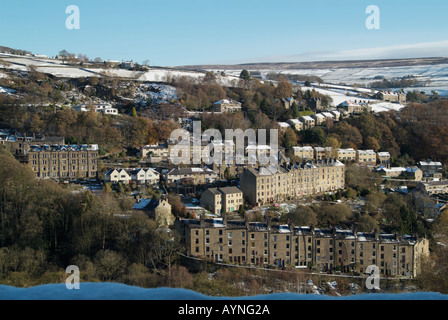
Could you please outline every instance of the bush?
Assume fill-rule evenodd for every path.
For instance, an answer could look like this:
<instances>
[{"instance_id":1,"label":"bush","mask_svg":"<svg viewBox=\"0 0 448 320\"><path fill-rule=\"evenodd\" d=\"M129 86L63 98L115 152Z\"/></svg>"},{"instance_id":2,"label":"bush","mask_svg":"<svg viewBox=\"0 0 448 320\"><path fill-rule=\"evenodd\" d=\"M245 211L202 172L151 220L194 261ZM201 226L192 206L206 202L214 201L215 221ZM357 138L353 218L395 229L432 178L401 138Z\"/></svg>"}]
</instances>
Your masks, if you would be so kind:
<instances>
[{"instance_id":1,"label":"bush","mask_svg":"<svg viewBox=\"0 0 448 320\"><path fill-rule=\"evenodd\" d=\"M126 266L126 262L121 255L114 251L110 250L103 250L98 252L95 256L95 266L96 272L102 281L113 281L118 279L118 277L124 273Z\"/></svg>"}]
</instances>

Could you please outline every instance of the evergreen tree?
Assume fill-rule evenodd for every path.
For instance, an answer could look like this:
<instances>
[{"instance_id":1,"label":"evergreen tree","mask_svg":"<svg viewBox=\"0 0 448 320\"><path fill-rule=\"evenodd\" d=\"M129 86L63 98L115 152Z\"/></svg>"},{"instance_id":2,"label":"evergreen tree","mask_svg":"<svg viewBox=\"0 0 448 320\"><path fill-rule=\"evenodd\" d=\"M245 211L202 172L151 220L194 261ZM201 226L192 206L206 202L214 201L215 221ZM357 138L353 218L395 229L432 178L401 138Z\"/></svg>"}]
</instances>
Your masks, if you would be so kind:
<instances>
[{"instance_id":1,"label":"evergreen tree","mask_svg":"<svg viewBox=\"0 0 448 320\"><path fill-rule=\"evenodd\" d=\"M250 74L249 71L248 71L244 69L244 71L243 69L240 75L240 78L244 80L250 80L251 76L250 78Z\"/></svg>"}]
</instances>

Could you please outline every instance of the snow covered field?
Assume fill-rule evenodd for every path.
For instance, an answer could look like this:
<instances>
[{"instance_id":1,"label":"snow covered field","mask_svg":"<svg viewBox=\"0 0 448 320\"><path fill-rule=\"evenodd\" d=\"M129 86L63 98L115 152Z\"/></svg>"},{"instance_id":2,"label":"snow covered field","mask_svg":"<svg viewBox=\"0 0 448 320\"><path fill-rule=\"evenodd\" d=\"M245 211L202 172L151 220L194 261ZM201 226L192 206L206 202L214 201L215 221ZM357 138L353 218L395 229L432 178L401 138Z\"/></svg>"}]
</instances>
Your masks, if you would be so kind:
<instances>
[{"instance_id":1,"label":"snow covered field","mask_svg":"<svg viewBox=\"0 0 448 320\"><path fill-rule=\"evenodd\" d=\"M161 288L148 289L115 283L80 283L80 288L69 290L65 284L51 284L27 288L17 288L9 286L0 285L0 300L225 300L335 300L448 300L448 295L430 292L390 294L378 293L363 294L337 297L313 294L307 294L283 293L243 297L214 297L208 296L189 290L183 289Z\"/></svg>"},{"instance_id":2,"label":"snow covered field","mask_svg":"<svg viewBox=\"0 0 448 320\"><path fill-rule=\"evenodd\" d=\"M396 103L384 102L379 100L363 98L353 96L354 92L353 92L348 96L346 92L354 91L349 87L347 87L347 90L335 89L326 89L319 87L302 87L302 91L310 90L314 90L322 94L328 95L333 99L332 106L335 107L343 102L348 100L355 101L358 103L369 103L371 106L374 113L393 110L397 111L405 107L404 105Z\"/></svg>"},{"instance_id":3,"label":"snow covered field","mask_svg":"<svg viewBox=\"0 0 448 320\"><path fill-rule=\"evenodd\" d=\"M437 90L441 95L448 94L448 64L440 64L438 65L428 65L414 66L394 67L372 68L360 68L320 69L263 70L259 70L264 79L268 73L274 72L286 74L299 75L318 76L323 79L326 84L344 84L348 86L355 84L365 86L371 82L378 81L378 77L384 77L388 79L394 79L409 76L413 76L423 83L429 82L427 90L423 87L406 88L406 90L412 90L416 89L420 91L426 91ZM223 70L226 74L236 76L240 74L241 70Z\"/></svg>"}]
</instances>

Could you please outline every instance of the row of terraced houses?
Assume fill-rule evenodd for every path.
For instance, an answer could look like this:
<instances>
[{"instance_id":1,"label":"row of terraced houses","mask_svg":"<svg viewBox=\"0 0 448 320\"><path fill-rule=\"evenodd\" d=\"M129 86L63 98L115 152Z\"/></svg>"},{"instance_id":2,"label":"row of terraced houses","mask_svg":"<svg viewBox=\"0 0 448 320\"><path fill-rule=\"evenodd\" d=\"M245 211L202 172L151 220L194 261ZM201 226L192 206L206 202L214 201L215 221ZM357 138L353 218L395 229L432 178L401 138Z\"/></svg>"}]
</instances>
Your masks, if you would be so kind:
<instances>
[{"instance_id":1,"label":"row of terraced houses","mask_svg":"<svg viewBox=\"0 0 448 320\"><path fill-rule=\"evenodd\" d=\"M410 236L404 236L400 237L395 234L388 234L376 232L366 233L357 232L353 230L325 229L319 229L312 227L302 227L290 225L277 225L266 223L242 221L227 221L225 216L221 219L176 219L175 224L175 230L181 235L189 256L219 262L267 267L271 266L282 267L307 267L313 270L326 272L330 271L355 272L365 273L368 266L377 265L382 276L399 276L412 278L419 274L423 257L429 256L429 243L427 239Z\"/></svg>"}]
</instances>

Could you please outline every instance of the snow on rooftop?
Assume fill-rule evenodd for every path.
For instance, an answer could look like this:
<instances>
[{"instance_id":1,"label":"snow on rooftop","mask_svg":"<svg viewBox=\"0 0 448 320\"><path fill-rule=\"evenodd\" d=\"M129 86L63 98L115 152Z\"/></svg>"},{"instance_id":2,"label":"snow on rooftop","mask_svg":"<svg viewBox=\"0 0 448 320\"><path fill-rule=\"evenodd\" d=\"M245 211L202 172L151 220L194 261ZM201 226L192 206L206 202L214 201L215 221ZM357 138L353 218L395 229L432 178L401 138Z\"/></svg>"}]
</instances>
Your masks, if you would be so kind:
<instances>
[{"instance_id":1,"label":"snow on rooftop","mask_svg":"<svg viewBox=\"0 0 448 320\"><path fill-rule=\"evenodd\" d=\"M225 228L227 226L223 223L223 219L212 219L213 225L213 227L221 228Z\"/></svg>"}]
</instances>

